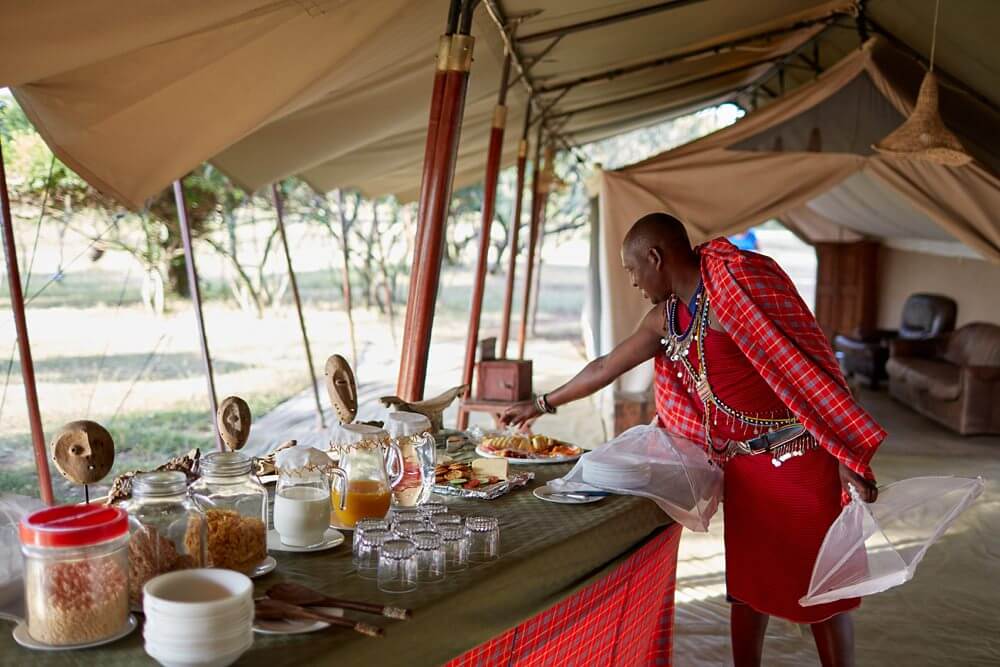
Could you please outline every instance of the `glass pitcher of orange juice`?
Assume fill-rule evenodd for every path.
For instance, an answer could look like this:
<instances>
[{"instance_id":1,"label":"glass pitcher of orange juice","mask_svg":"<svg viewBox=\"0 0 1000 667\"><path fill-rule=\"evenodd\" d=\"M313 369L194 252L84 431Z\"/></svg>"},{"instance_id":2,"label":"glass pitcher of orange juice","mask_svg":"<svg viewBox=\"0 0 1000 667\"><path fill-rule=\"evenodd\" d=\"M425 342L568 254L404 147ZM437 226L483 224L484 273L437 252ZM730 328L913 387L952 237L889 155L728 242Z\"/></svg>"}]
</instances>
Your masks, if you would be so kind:
<instances>
[{"instance_id":1,"label":"glass pitcher of orange juice","mask_svg":"<svg viewBox=\"0 0 1000 667\"><path fill-rule=\"evenodd\" d=\"M333 450L340 455L338 466L347 475L346 494L339 485L334 488L331 498L332 508L332 524L352 529L359 520L365 518L383 518L389 510L392 496L390 491L403 477L403 458L398 446L390 440L386 431L380 428L362 424L348 424L335 427L331 444Z\"/></svg>"}]
</instances>

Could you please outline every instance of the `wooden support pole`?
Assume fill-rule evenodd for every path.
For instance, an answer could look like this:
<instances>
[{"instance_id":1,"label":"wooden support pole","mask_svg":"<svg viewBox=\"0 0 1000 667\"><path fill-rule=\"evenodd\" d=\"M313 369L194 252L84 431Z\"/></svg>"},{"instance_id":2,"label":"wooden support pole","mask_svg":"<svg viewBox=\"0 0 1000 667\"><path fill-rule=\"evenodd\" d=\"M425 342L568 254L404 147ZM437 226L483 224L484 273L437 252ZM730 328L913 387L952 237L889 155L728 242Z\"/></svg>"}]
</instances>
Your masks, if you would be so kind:
<instances>
[{"instance_id":1,"label":"wooden support pole","mask_svg":"<svg viewBox=\"0 0 1000 667\"><path fill-rule=\"evenodd\" d=\"M423 396L437 293L444 247L444 234L449 208L453 175L460 133L469 73L471 67L474 38L467 34L454 34L451 39L434 148L432 164L428 167L425 160L425 173L421 185L420 201L426 203L418 222L410 295L397 392L405 401L420 401ZM467 0L463 5L463 10L471 12L473 3Z\"/></svg>"},{"instance_id":2,"label":"wooden support pole","mask_svg":"<svg viewBox=\"0 0 1000 667\"><path fill-rule=\"evenodd\" d=\"M509 340L514 289L517 260L519 231L521 224L522 205L525 186L525 179L528 145L528 131L531 121L531 105L530 100L526 107L524 127L518 149L514 206L511 221L508 268L500 334L499 351L500 358L506 359Z\"/></svg>"},{"instance_id":3,"label":"wooden support pole","mask_svg":"<svg viewBox=\"0 0 1000 667\"><path fill-rule=\"evenodd\" d=\"M479 250L472 291L469 326L463 367L462 384L469 386L471 391L479 333L486 274L488 266L490 242L490 233L494 215L497 184L502 153L507 110L505 103L511 56L507 53L504 63L498 102L495 108L487 156ZM468 413L460 410L458 420L458 430L464 430L468 424Z\"/></svg>"},{"instance_id":4,"label":"wooden support pole","mask_svg":"<svg viewBox=\"0 0 1000 667\"><path fill-rule=\"evenodd\" d=\"M294 271L283 217L283 205L278 184L272 183L272 192L276 214L277 224L288 269L289 281L293 296L304 346L310 381L313 390L317 414L317 421L319 429L324 429L326 425L321 404L316 373L314 367L297 281Z\"/></svg>"},{"instance_id":5,"label":"wooden support pole","mask_svg":"<svg viewBox=\"0 0 1000 667\"><path fill-rule=\"evenodd\" d=\"M524 296L522 306L522 315L519 328L518 349L518 359L524 359L527 331L527 324L530 311L530 297L539 225L539 220L541 205L542 173L541 155L542 136L543 122L538 124L535 150L531 212L529 230L528 250L526 261Z\"/></svg>"},{"instance_id":6,"label":"wooden support pole","mask_svg":"<svg viewBox=\"0 0 1000 667\"><path fill-rule=\"evenodd\" d=\"M173 188L186 265L190 294L195 312L199 335L199 339L203 361L205 367L211 413L210 419L218 448L224 451L224 446L218 430L217 421L218 408L211 357L209 351L204 321L200 289L193 248L193 244L187 212L186 201L183 190L182 179L174 181Z\"/></svg>"},{"instance_id":7,"label":"wooden support pole","mask_svg":"<svg viewBox=\"0 0 1000 667\"><path fill-rule=\"evenodd\" d=\"M29 425L41 499L47 505L54 505L54 498L50 473L48 465L46 442L41 420L29 338L27 328L24 298L17 257L9 195L5 174L2 151L0 149L0 225L3 229L3 239L11 306L14 318L21 372L26 399Z\"/></svg>"}]
</instances>

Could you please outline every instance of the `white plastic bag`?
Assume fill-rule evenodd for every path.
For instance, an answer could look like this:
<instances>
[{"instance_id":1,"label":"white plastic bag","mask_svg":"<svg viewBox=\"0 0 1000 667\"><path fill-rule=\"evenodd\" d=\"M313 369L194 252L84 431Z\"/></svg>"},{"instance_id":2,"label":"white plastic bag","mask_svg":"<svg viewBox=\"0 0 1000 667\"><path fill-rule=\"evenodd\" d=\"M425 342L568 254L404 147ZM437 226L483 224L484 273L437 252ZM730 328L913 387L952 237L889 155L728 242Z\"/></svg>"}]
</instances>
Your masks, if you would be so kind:
<instances>
[{"instance_id":1,"label":"white plastic bag","mask_svg":"<svg viewBox=\"0 0 1000 667\"><path fill-rule=\"evenodd\" d=\"M44 507L43 503L36 498L3 493L0 497L0 617L17 618L23 617L23 564L17 525L24 516Z\"/></svg>"},{"instance_id":2,"label":"white plastic bag","mask_svg":"<svg viewBox=\"0 0 1000 667\"><path fill-rule=\"evenodd\" d=\"M640 425L627 430L612 440L583 455L571 471L562 478L549 482L549 486L560 491L567 491L598 488L620 494L641 496L654 500L663 511L680 524L696 532L706 532L711 518L716 511L722 494L722 470L711 462L702 447L692 441L673 435L654 425ZM626 488L600 484L588 484L584 479L584 468L589 460L605 466L619 464L624 468L632 468L637 460L649 462L648 482Z\"/></svg>"},{"instance_id":3,"label":"white plastic bag","mask_svg":"<svg viewBox=\"0 0 1000 667\"><path fill-rule=\"evenodd\" d=\"M909 581L927 550L947 529L951 524L984 490L983 478L935 477L916 477L891 484L879 491L878 501L870 504L863 502L852 487L852 499L830 527L818 554L807 593L799 602L804 606L816 605L842 599L875 594Z\"/></svg>"}]
</instances>

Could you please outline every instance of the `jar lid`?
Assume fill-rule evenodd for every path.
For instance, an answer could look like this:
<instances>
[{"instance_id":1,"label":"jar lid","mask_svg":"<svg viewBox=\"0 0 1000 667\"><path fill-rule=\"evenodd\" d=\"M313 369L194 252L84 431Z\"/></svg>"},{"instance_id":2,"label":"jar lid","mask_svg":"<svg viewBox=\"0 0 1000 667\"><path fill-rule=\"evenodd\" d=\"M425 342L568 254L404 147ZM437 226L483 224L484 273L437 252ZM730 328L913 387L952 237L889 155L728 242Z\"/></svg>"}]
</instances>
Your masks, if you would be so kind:
<instances>
[{"instance_id":1,"label":"jar lid","mask_svg":"<svg viewBox=\"0 0 1000 667\"><path fill-rule=\"evenodd\" d=\"M27 546L58 548L72 548L89 546L112 540L127 534L128 530L127 513L121 508L96 505L65 505L38 510L21 520L19 527L20 544Z\"/></svg>"},{"instance_id":2,"label":"jar lid","mask_svg":"<svg viewBox=\"0 0 1000 667\"><path fill-rule=\"evenodd\" d=\"M204 474L224 477L241 475L250 473L252 468L252 462L249 457L239 452L231 451L215 452L202 457L200 464L200 471Z\"/></svg>"},{"instance_id":3,"label":"jar lid","mask_svg":"<svg viewBox=\"0 0 1000 667\"><path fill-rule=\"evenodd\" d=\"M409 412L399 411L388 414L385 424L385 428L390 437L397 438L422 434L430 431L431 427L430 421L425 415Z\"/></svg>"},{"instance_id":4,"label":"jar lid","mask_svg":"<svg viewBox=\"0 0 1000 667\"><path fill-rule=\"evenodd\" d=\"M180 495L186 493L186 475L180 471L156 471L135 475L132 492L134 497L158 497Z\"/></svg>"}]
</instances>

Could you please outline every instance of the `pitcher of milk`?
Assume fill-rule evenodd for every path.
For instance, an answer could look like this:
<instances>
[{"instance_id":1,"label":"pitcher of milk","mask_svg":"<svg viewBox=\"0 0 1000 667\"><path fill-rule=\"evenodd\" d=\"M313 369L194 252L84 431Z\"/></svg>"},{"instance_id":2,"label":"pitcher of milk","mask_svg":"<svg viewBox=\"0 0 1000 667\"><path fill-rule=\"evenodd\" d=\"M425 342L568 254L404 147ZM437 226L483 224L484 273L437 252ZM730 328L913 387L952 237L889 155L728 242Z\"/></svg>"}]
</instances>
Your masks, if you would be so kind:
<instances>
[{"instance_id":1,"label":"pitcher of milk","mask_svg":"<svg viewBox=\"0 0 1000 667\"><path fill-rule=\"evenodd\" d=\"M331 484L337 484L346 489L347 477L343 470L336 468L326 454L314 448L305 446L296 446L278 452L276 466L279 475L275 494L273 516L275 529L284 545L307 548L321 546L330 523Z\"/></svg>"}]
</instances>

